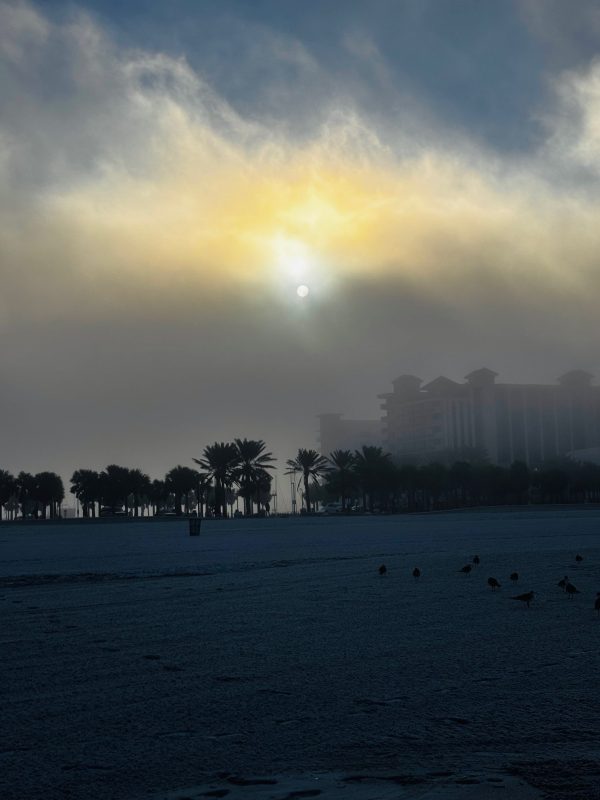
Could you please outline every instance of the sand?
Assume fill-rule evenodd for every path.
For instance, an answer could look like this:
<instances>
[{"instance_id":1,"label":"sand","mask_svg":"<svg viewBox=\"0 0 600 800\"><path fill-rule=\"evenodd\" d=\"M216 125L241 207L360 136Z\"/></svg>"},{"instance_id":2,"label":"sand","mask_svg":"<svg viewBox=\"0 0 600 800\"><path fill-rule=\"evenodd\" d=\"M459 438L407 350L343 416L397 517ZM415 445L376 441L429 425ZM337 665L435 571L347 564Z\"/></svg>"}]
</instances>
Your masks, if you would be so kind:
<instances>
[{"instance_id":1,"label":"sand","mask_svg":"<svg viewBox=\"0 0 600 800\"><path fill-rule=\"evenodd\" d=\"M244 520L205 523L200 537L188 537L186 525L178 522L101 525L0 526L0 611L3 622L0 655L3 731L0 747L0 796L4 798L229 798L418 798L600 798L600 721L597 686L600 622L592 606L600 584L600 512L532 509L517 513L478 512L394 517ZM581 592L571 601L555 584L566 572ZM531 588L538 594L530 609L509 597ZM482 563L468 577L457 571L478 552ZM486 582L493 575L503 587L492 593ZM521 574L516 587L507 578L514 569ZM421 579L411 577L414 565L422 569ZM381 562L389 569L384 577L377 573Z\"/></svg>"}]
</instances>

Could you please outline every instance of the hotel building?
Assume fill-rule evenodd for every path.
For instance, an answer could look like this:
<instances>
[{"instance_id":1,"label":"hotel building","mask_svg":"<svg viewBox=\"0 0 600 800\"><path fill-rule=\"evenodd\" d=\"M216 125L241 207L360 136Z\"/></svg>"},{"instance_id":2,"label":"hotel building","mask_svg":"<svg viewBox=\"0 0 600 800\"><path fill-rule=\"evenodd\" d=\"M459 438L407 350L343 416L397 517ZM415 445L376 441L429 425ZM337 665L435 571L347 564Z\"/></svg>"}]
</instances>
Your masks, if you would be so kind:
<instances>
[{"instance_id":1,"label":"hotel building","mask_svg":"<svg viewBox=\"0 0 600 800\"><path fill-rule=\"evenodd\" d=\"M578 369L561 376L555 385L497 383L497 373L485 368L469 373L462 384L442 376L424 385L419 377L404 374L392 382L392 392L381 394L383 416L381 422L372 421L372 431L381 423L381 445L402 461L424 462L439 459L469 458L477 454L484 455L493 463L504 465L520 460L532 465L569 455L577 457L578 451L594 452L600 445L600 387L592 385L592 375ZM321 420L321 452L328 454L322 443L329 445L328 432L329 418L338 417L340 424L335 447L353 450L360 431L366 437L367 421L359 422L354 430L351 420L341 420L341 415L322 415ZM352 444L345 444L344 426L353 431ZM370 439L362 444L376 443Z\"/></svg>"}]
</instances>

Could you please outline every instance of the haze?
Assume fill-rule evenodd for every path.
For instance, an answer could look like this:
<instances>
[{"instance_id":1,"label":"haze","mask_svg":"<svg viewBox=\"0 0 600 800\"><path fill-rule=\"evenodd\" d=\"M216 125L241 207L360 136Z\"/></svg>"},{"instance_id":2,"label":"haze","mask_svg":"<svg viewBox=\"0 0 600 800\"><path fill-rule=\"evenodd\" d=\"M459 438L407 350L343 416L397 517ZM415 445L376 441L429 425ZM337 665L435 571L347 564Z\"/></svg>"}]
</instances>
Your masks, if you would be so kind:
<instances>
[{"instance_id":1,"label":"haze","mask_svg":"<svg viewBox=\"0 0 600 800\"><path fill-rule=\"evenodd\" d=\"M112 461L142 468L154 476L199 454L207 443L239 437L263 438L283 463L300 447L316 446L316 414L331 410L364 417L378 416L378 397L400 373L459 378L485 364L509 381L551 381L569 368L583 368L600 376L598 337L600 222L600 8L591 0L467 1L339 2L140 2L132 5L98 0L88 3L0 2L0 347L2 467L13 471L53 469L67 476L77 467L99 468Z\"/></svg>"}]
</instances>

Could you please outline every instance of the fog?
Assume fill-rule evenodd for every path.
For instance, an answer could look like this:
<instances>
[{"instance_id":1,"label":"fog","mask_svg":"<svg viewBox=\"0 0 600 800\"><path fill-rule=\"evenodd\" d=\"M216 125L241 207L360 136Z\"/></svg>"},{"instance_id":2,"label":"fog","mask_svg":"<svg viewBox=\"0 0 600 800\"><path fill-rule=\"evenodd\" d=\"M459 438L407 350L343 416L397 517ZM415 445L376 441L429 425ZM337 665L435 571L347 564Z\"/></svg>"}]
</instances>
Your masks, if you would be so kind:
<instances>
[{"instance_id":1,"label":"fog","mask_svg":"<svg viewBox=\"0 0 600 800\"><path fill-rule=\"evenodd\" d=\"M493 20L473 14L442 30L431 3L392 11L377 3L370 23L351 5L325 3L329 39L306 23L286 21L267 3L250 20L238 3L205 6L195 48L190 27L173 23L162 36L147 4L145 25L107 3L73 6L0 1L0 271L1 467L12 471L54 469L68 477L74 468L119 462L159 476L176 463L188 464L209 443L239 436L263 438L281 461L291 457L299 446L316 446L316 414L327 410L373 418L379 414L378 396L400 372L416 373L427 381L442 373L456 379L485 364L507 381L548 381L575 366L598 374L600 102L600 24L591 4L578 4L566 29L557 3L525 3L502 23L516 38L491 37L486 47L506 60L511 45L526 81L513 72L509 91L482 51L481 35ZM416 26L422 42L438 41L426 64L392 57L386 24ZM224 53L207 43L210 32L222 35ZM457 78L466 68L470 76L463 92ZM311 290L303 300L295 292L300 282ZM488 66L472 77L478 58ZM461 36L472 45L460 55Z\"/></svg>"}]
</instances>

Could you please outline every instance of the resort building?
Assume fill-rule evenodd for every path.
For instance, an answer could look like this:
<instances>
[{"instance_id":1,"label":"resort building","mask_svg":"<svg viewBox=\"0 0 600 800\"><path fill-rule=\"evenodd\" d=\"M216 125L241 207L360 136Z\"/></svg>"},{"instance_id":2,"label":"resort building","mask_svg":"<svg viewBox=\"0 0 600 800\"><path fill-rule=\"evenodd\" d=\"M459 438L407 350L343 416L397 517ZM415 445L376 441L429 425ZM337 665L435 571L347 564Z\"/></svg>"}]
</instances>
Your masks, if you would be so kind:
<instances>
[{"instance_id":1,"label":"resort building","mask_svg":"<svg viewBox=\"0 0 600 800\"><path fill-rule=\"evenodd\" d=\"M561 376L556 385L496 383L497 373L483 367L467 375L463 384L440 376L424 386L416 376L404 375L393 381L393 391L379 396L382 400L384 447L403 460L431 460L437 456L485 455L493 463L504 465L520 460L532 465L583 450L600 446L600 387L592 385L592 375L578 369Z\"/></svg>"},{"instance_id":2,"label":"resort building","mask_svg":"<svg viewBox=\"0 0 600 800\"><path fill-rule=\"evenodd\" d=\"M595 454L589 460L596 460L600 451L600 387L593 385L593 375L581 370L573 370L560 377L556 384L517 384L496 382L497 374L486 367L469 373L461 383L442 376L424 385L421 379L413 375L402 375L393 382L391 392L379 395L383 414L381 420L344 420L341 414L320 414L320 446L322 454L327 455L335 449L357 450L363 445L380 445L401 461L417 463L485 457L492 463L506 466L519 459L531 466L565 456L581 459L585 453Z\"/></svg>"}]
</instances>

